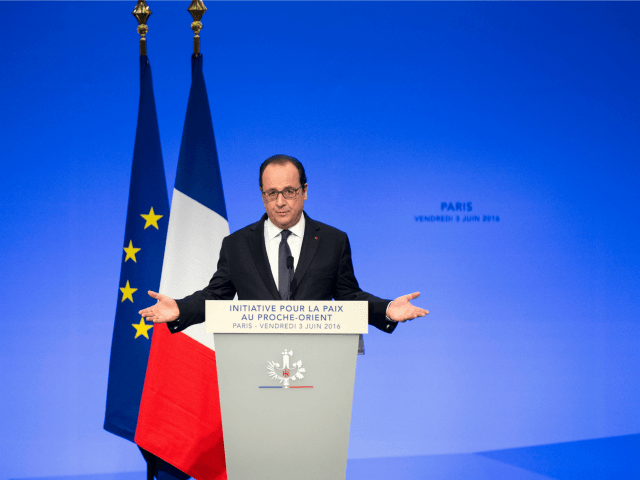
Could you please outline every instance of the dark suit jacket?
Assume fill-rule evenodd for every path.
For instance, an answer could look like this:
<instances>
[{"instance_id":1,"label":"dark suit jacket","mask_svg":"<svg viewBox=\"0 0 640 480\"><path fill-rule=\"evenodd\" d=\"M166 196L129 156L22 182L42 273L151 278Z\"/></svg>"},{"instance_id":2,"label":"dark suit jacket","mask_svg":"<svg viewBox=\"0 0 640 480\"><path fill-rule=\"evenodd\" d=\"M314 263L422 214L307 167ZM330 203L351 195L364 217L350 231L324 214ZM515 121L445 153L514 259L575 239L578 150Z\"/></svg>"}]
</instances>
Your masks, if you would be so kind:
<instances>
[{"instance_id":1,"label":"dark suit jacket","mask_svg":"<svg viewBox=\"0 0 640 480\"><path fill-rule=\"evenodd\" d=\"M349 242L346 233L325 224L312 220L304 213L306 221L300 256L291 286L291 300L359 300L369 302L369 324L390 334L398 323L386 320L386 309L390 301L382 299L362 291L354 275ZM216 272L207 287L177 302L180 312L179 320L168 324L170 332L178 332L194 324L203 322L205 318L205 300L232 300L237 292L239 300L281 300L273 278L266 251L264 233L265 214L259 221L233 233L223 240Z\"/></svg>"}]
</instances>

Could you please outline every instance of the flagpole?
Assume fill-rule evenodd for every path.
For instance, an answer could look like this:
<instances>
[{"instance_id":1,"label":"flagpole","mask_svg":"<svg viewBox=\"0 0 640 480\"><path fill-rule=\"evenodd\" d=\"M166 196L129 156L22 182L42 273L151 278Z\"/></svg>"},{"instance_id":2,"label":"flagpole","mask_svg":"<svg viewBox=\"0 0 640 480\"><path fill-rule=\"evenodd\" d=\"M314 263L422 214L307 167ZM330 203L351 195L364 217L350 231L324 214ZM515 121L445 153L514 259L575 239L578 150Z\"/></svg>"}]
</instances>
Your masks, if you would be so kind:
<instances>
[{"instance_id":1,"label":"flagpole","mask_svg":"<svg viewBox=\"0 0 640 480\"><path fill-rule=\"evenodd\" d=\"M138 22L137 32L139 33L140 37L139 45L141 57L147 55L146 43L146 39L145 37L148 31L147 21L152 12L144 0L138 0L132 13L136 18ZM146 480L153 480L157 476L158 466L157 464L158 458L140 447L139 448L147 464Z\"/></svg>"},{"instance_id":2,"label":"flagpole","mask_svg":"<svg viewBox=\"0 0 640 480\"><path fill-rule=\"evenodd\" d=\"M194 32L194 55L200 55L200 38L199 33L203 26L200 20L204 14L207 10L202 0L192 0L188 10L191 14L194 21L191 25L191 28Z\"/></svg>"},{"instance_id":3,"label":"flagpole","mask_svg":"<svg viewBox=\"0 0 640 480\"><path fill-rule=\"evenodd\" d=\"M145 36L148 31L148 27L146 24L147 21L152 12L144 0L138 0L135 8L132 13L138 21L137 31L140 35L140 55L143 56L147 55L146 46L146 40Z\"/></svg>"}]
</instances>

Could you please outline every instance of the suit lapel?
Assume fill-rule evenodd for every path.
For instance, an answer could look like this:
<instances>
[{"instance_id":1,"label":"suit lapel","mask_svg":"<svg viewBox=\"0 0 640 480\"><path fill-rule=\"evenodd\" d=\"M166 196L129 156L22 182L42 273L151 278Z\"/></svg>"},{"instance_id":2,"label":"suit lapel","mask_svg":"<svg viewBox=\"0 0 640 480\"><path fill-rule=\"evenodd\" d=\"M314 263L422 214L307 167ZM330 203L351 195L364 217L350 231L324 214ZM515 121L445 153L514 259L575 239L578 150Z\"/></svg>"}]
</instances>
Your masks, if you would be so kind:
<instances>
[{"instance_id":1,"label":"suit lapel","mask_svg":"<svg viewBox=\"0 0 640 480\"><path fill-rule=\"evenodd\" d=\"M320 226L306 215L306 213L302 213L305 215L305 229L300 256L291 285L291 294L292 297L305 274L313 259L321 239L319 232Z\"/></svg>"},{"instance_id":2,"label":"suit lapel","mask_svg":"<svg viewBox=\"0 0 640 480\"><path fill-rule=\"evenodd\" d=\"M274 299L279 300L280 296L275 283L270 267L266 250L264 234L264 222L267 217L266 213L256 225L252 235L251 234L249 244L251 252L251 255L255 262L258 271L263 281L272 295Z\"/></svg>"}]
</instances>

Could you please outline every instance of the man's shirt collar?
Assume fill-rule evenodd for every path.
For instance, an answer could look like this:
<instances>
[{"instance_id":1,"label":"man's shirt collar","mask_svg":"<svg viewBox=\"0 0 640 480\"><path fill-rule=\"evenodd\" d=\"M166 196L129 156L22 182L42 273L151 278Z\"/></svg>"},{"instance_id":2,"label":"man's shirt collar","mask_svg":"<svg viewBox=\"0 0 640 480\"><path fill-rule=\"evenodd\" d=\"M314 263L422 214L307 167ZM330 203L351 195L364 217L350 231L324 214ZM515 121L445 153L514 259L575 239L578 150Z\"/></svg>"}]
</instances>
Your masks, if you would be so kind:
<instances>
[{"instance_id":1,"label":"man's shirt collar","mask_svg":"<svg viewBox=\"0 0 640 480\"><path fill-rule=\"evenodd\" d=\"M267 216L267 220L265 222L265 228L267 235L267 239L271 240L278 236L283 230L273 224ZM303 213L298 223L289 229L294 235L302 239L304 234L305 226L305 222L306 222L304 213Z\"/></svg>"}]
</instances>

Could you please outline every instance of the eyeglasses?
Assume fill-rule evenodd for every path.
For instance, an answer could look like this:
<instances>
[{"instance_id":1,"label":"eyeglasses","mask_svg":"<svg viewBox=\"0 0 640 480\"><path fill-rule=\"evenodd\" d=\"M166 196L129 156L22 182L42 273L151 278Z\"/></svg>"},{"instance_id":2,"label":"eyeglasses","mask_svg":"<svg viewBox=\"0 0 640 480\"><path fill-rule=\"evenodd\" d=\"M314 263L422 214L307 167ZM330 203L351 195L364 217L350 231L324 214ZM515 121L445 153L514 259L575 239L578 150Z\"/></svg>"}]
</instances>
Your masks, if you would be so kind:
<instances>
[{"instance_id":1,"label":"eyeglasses","mask_svg":"<svg viewBox=\"0 0 640 480\"><path fill-rule=\"evenodd\" d=\"M266 192L262 192L262 194L267 201L268 202L272 202L276 200L280 193L286 199L292 199L296 197L299 190L305 185L302 185L296 189L292 188L286 188L281 191L274 190L270 190Z\"/></svg>"}]
</instances>

